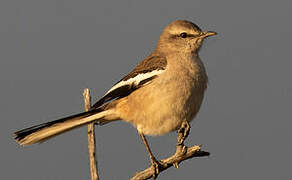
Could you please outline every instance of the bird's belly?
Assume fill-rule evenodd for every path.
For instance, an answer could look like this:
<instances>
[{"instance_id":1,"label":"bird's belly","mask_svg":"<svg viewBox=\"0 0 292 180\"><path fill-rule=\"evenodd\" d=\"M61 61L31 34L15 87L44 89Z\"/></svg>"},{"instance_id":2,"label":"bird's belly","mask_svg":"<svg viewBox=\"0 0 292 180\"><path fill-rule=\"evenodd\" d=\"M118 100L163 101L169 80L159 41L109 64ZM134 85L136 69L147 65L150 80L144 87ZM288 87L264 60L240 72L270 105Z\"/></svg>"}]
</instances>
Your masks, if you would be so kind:
<instances>
[{"instance_id":1,"label":"bird's belly","mask_svg":"<svg viewBox=\"0 0 292 180\"><path fill-rule=\"evenodd\" d=\"M137 101L129 108L131 109L129 122L137 127L138 131L142 132L147 135L162 135L167 133L178 129L183 121L186 120L189 122L194 118L198 111L202 102L203 96L203 92L198 91L193 85L193 81L186 79L172 79L171 82L166 81L154 83L146 87L140 91L136 91L134 95L132 100L130 95L128 102L132 102ZM175 83L174 81L179 81Z\"/></svg>"}]
</instances>

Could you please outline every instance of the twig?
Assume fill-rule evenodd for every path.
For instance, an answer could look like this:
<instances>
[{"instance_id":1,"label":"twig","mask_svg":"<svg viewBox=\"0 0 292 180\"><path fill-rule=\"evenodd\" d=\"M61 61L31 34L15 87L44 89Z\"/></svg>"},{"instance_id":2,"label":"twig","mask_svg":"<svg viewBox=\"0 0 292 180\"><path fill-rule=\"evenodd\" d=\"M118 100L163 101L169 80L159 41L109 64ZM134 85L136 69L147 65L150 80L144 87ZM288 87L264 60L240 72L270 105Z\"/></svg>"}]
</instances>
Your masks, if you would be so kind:
<instances>
[{"instance_id":1,"label":"twig","mask_svg":"<svg viewBox=\"0 0 292 180\"><path fill-rule=\"evenodd\" d=\"M185 146L185 153L183 154L180 153L182 152L176 153L170 157L162 160L161 161L160 173L165 170L172 166L174 166L177 168L178 168L178 164L185 160L195 157L199 157L208 156L211 154L208 152L202 151L200 150L200 146L194 145L196 146L188 147ZM140 172L135 174L134 177L131 178L131 180L144 180L149 179L151 178L153 174L153 169L151 165L150 167Z\"/></svg>"},{"instance_id":2,"label":"twig","mask_svg":"<svg viewBox=\"0 0 292 180\"><path fill-rule=\"evenodd\" d=\"M184 142L187 137L189 133L190 127L188 123L186 122L187 123L183 123L181 128L178 132L177 146L175 154L168 158L164 159L160 161L159 173L160 173L165 170L172 166L178 168L180 163L185 160L190 159L194 157L198 157L209 156L210 154L209 152L201 151L201 147L197 145L190 147L184 146ZM150 167L140 172L135 174L131 179L132 180L144 180L148 179L152 177L154 173L154 170L151 165Z\"/></svg>"},{"instance_id":3,"label":"twig","mask_svg":"<svg viewBox=\"0 0 292 180\"><path fill-rule=\"evenodd\" d=\"M90 123L88 126L88 148L89 152L90 168L91 180L99 180L97 165L95 147L95 134L94 123ZM85 88L83 94L85 107L85 111L89 111L89 110L91 107L91 99L90 92L88 88Z\"/></svg>"}]
</instances>

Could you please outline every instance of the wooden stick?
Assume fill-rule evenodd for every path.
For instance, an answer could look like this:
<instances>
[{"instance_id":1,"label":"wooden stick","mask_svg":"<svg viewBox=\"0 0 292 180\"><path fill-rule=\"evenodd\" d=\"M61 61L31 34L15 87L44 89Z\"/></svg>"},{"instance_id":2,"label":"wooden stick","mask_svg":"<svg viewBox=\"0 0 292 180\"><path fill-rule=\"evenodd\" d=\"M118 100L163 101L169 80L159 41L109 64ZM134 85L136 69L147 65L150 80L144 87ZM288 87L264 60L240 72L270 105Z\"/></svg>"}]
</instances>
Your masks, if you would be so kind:
<instances>
[{"instance_id":1,"label":"wooden stick","mask_svg":"<svg viewBox=\"0 0 292 180\"><path fill-rule=\"evenodd\" d=\"M208 156L211 154L209 152L201 151L200 146L194 145L196 146L188 147L184 146L183 148L177 148L177 150L175 154L168 158L164 159L160 161L161 165L160 170L159 168L160 173L165 170L172 166L178 168L179 163L180 163L185 160L195 157L199 157ZM144 180L152 178L153 174L153 169L151 165L150 167L140 172L135 174L131 179L132 180Z\"/></svg>"},{"instance_id":2,"label":"wooden stick","mask_svg":"<svg viewBox=\"0 0 292 180\"><path fill-rule=\"evenodd\" d=\"M99 180L97 165L96 157L95 142L95 128L94 123L90 123L88 126L88 148L89 152L90 168L91 180ZM91 99L90 92L88 88L86 88L83 93L85 109L85 111L89 111L91 107Z\"/></svg>"}]
</instances>

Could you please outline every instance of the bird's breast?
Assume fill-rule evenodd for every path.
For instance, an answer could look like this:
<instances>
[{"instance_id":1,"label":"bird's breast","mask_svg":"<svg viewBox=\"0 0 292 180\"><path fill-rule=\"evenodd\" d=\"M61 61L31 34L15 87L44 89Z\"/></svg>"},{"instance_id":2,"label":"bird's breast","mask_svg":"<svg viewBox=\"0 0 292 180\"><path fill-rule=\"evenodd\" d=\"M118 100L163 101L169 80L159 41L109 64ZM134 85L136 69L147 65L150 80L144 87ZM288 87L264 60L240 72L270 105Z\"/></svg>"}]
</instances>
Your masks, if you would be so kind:
<instances>
[{"instance_id":1,"label":"bird's breast","mask_svg":"<svg viewBox=\"0 0 292 180\"><path fill-rule=\"evenodd\" d=\"M140 131L147 135L161 135L175 130L179 128L183 120L191 121L198 112L202 102L207 81L204 67L202 63L191 60L183 64L179 64L175 66L169 65L164 73L155 79L149 84L135 91L127 97L127 105L129 110L125 120L133 124Z\"/></svg>"}]
</instances>

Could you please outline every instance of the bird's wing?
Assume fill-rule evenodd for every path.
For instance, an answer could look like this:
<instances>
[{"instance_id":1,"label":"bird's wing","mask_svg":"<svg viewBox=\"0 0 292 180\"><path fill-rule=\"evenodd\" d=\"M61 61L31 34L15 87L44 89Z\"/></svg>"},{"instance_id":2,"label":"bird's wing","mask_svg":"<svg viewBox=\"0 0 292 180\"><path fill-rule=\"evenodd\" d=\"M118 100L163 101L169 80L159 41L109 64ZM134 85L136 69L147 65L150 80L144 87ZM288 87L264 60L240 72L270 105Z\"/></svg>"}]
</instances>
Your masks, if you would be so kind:
<instances>
[{"instance_id":1,"label":"bird's wing","mask_svg":"<svg viewBox=\"0 0 292 180\"><path fill-rule=\"evenodd\" d=\"M97 108L110 101L115 99L119 99L129 95L130 94L134 91L145 85L149 83L160 74L164 72L166 68L167 64L167 61L165 57L163 57L155 55L150 55L140 63L137 66L134 70L127 75L125 76L118 82L109 90L107 92L101 99L94 104L92 108Z\"/></svg>"}]
</instances>

